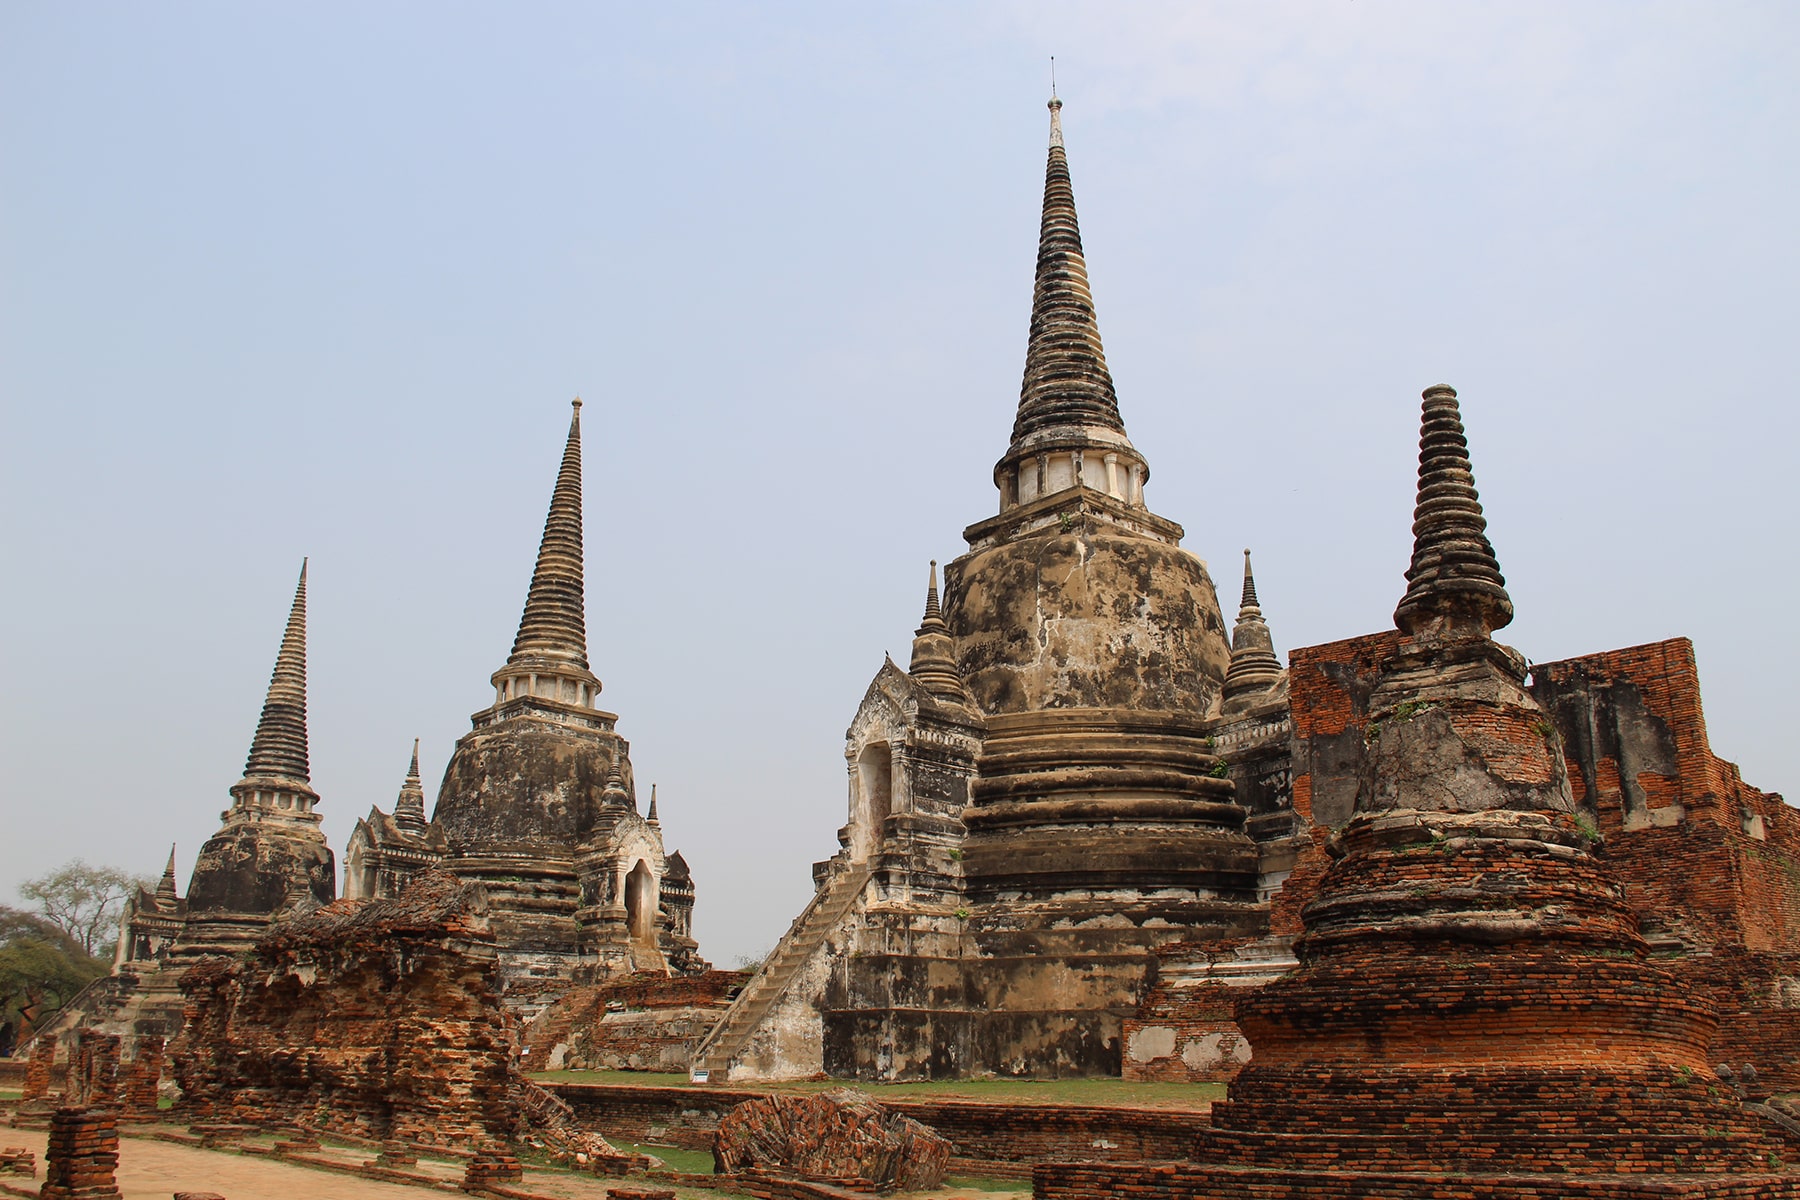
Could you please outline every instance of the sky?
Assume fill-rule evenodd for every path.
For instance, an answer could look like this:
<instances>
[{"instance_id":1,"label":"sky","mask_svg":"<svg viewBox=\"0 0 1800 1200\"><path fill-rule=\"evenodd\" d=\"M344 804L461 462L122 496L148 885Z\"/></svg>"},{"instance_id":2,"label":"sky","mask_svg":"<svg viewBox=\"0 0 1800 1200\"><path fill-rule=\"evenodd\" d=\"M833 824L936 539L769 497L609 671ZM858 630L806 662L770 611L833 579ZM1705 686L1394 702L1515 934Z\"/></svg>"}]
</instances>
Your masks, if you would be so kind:
<instances>
[{"instance_id":1,"label":"sky","mask_svg":"<svg viewBox=\"0 0 1800 1200\"><path fill-rule=\"evenodd\" d=\"M1790 3L1315 2L771 4L71 4L10 0L0 8L0 893L75 856L155 875L174 842L183 883L242 770L302 556L309 556L311 776L337 853L371 804L390 809L418 736L429 796L512 643L574 395L583 397L589 653L644 790L657 783L665 839L692 864L700 951L722 967L769 949L803 906L847 812L843 733L885 652L905 660L931 560L957 556L963 528L991 514L1022 368L1043 176L1051 55L1101 331L1131 438L1152 464L1146 499L1212 567L1231 618L1246 545L1279 651L1389 628L1408 562L1420 390L1457 386L1491 534L1519 614L1502 638L1539 662L1685 634L1696 644L1713 747L1760 787L1800 796L1794 558L1795 330L1800 313L1800 8Z\"/></svg>"}]
</instances>

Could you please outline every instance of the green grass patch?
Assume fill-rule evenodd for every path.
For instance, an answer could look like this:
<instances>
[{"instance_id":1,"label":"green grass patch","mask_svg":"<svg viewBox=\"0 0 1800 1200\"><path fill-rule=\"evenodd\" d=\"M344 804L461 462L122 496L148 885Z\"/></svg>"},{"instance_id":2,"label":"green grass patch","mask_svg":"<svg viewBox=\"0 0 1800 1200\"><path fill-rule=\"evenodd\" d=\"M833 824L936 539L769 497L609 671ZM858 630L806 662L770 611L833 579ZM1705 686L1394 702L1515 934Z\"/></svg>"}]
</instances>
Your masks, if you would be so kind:
<instances>
[{"instance_id":1,"label":"green grass patch","mask_svg":"<svg viewBox=\"0 0 1800 1200\"><path fill-rule=\"evenodd\" d=\"M15 1101L22 1099L22 1092L15 1090L6 1090L0 1089L0 1101Z\"/></svg>"},{"instance_id":2,"label":"green grass patch","mask_svg":"<svg viewBox=\"0 0 1800 1200\"><path fill-rule=\"evenodd\" d=\"M612 1141L613 1145L623 1150L648 1155L661 1160L672 1170L689 1174L714 1174L714 1160L711 1152L673 1147Z\"/></svg>"},{"instance_id":3,"label":"green grass patch","mask_svg":"<svg viewBox=\"0 0 1800 1200\"><path fill-rule=\"evenodd\" d=\"M879 1099L910 1100L964 1099L995 1103L1084 1105L1185 1110L1201 1109L1225 1096L1225 1084L1147 1083L1114 1078L1046 1080L978 1079L880 1084L849 1080L732 1083L700 1085L690 1084L685 1074L617 1071L564 1071L537 1073L531 1078L548 1083L588 1083L632 1086L713 1087L756 1092L818 1092L846 1086L860 1088Z\"/></svg>"},{"instance_id":4,"label":"green grass patch","mask_svg":"<svg viewBox=\"0 0 1800 1200\"><path fill-rule=\"evenodd\" d=\"M1028 1179L1007 1179L986 1177L946 1176L943 1186L947 1188L967 1188L972 1190L990 1192L1009 1192L1028 1193L1032 1191L1032 1182Z\"/></svg>"}]
</instances>

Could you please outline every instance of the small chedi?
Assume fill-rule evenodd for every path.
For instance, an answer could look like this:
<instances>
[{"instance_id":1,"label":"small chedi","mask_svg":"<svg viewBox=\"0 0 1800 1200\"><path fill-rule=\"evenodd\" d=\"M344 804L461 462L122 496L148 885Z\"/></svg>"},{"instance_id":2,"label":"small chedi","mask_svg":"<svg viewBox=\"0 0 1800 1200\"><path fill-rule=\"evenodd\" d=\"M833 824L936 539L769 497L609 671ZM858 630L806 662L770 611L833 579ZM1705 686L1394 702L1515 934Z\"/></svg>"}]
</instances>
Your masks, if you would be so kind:
<instances>
[{"instance_id":1,"label":"small chedi","mask_svg":"<svg viewBox=\"0 0 1800 1200\"><path fill-rule=\"evenodd\" d=\"M517 637L507 661L491 676L495 703L473 716L473 730L458 743L443 778L433 818L426 823L415 761L392 815L375 809L356 826L347 851L346 894L354 898L403 896L416 874L435 865L485 887L507 1004L532 1017L572 983L645 970L666 976L705 971L690 929L694 888L682 856L665 853L656 803L640 811L627 742L616 731L617 716L597 707L602 683L589 668L585 625L580 410L577 399Z\"/></svg>"},{"instance_id":2,"label":"small chedi","mask_svg":"<svg viewBox=\"0 0 1800 1200\"><path fill-rule=\"evenodd\" d=\"M1654 961L1619 880L1596 852L1596 830L1580 821L1557 730L1525 685L1525 659L1490 636L1514 615L1477 499L1455 392L1440 386L1425 392L1413 558L1392 639L1364 705L1368 715L1352 815L1329 843L1333 860L1302 909L1298 970L1244 995L1234 1013L1255 1051L1196 1147L1197 1166L1161 1169L1054 1166L1038 1169L1036 1195L1067 1200L1124 1194L1152 1179L1150 1194L1256 1198L1332 1195L1443 1196L1453 1174L1460 1194L1488 1197L1646 1195L1646 1176L1679 1185L1678 1196L1800 1196L1800 1175L1783 1175L1781 1130L1754 1117L1708 1065L1718 1016L1677 974Z\"/></svg>"}]
</instances>

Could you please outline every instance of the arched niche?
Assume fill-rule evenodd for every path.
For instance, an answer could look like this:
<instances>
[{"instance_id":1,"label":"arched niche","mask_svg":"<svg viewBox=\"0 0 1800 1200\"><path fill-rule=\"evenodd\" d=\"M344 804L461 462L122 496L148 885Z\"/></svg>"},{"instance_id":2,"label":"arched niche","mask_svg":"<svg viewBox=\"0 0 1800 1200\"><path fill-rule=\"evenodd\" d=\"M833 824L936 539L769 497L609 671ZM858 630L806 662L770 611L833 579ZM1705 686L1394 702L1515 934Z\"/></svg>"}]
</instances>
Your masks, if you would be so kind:
<instances>
[{"instance_id":1,"label":"arched niche","mask_svg":"<svg viewBox=\"0 0 1800 1200\"><path fill-rule=\"evenodd\" d=\"M647 862L641 858L626 876L624 894L628 935L634 944L647 948L655 948L655 918L659 903L657 880Z\"/></svg>"},{"instance_id":2,"label":"arched niche","mask_svg":"<svg viewBox=\"0 0 1800 1200\"><path fill-rule=\"evenodd\" d=\"M893 811L892 753L890 744L884 741L866 745L857 758L855 777L856 798L852 814L853 856L859 859L868 857L880 844L886 819Z\"/></svg>"}]
</instances>

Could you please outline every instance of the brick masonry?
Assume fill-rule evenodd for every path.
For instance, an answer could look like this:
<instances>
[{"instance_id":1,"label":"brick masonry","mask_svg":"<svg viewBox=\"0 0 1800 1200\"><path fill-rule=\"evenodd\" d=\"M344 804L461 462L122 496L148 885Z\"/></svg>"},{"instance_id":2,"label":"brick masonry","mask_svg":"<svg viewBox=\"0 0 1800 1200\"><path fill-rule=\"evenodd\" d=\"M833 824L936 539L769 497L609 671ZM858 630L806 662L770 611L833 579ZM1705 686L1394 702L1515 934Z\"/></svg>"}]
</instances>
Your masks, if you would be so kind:
<instances>
[{"instance_id":1,"label":"brick masonry","mask_svg":"<svg viewBox=\"0 0 1800 1200\"><path fill-rule=\"evenodd\" d=\"M497 956L479 891L438 875L422 877L402 900L338 903L281 925L241 960L208 959L183 976L190 1018L169 1054L183 1094L178 1112L190 1120L305 1126L374 1139L398 1138L433 1145L483 1146L511 1139L520 1118L511 1101L513 1042L498 996Z\"/></svg>"},{"instance_id":2,"label":"brick masonry","mask_svg":"<svg viewBox=\"0 0 1800 1200\"><path fill-rule=\"evenodd\" d=\"M115 1183L119 1143L115 1116L109 1111L67 1106L57 1109L52 1118L47 1148L45 1181L39 1193L43 1200L116 1200L120 1195Z\"/></svg>"},{"instance_id":3,"label":"brick masonry","mask_svg":"<svg viewBox=\"0 0 1800 1200\"><path fill-rule=\"evenodd\" d=\"M1130 1161L1187 1157L1195 1138L1209 1126L1205 1112L1089 1106L992 1104L975 1101L883 1101L884 1106L934 1129L952 1143L951 1172L1023 1178L1036 1163L1065 1159ZM550 1089L572 1106L583 1125L611 1139L703 1150L712 1148L712 1136L724 1114L737 1104L767 1095L751 1090L557 1083Z\"/></svg>"},{"instance_id":4,"label":"brick masonry","mask_svg":"<svg viewBox=\"0 0 1800 1200\"><path fill-rule=\"evenodd\" d=\"M1692 643L1681 638L1533 666L1531 690L1560 736L1575 802L1604 839L1597 853L1624 886L1624 896L1661 963L1711 998L1721 1012L1711 1060L1737 1068L1752 1064L1761 1091L1800 1091L1800 811L1743 781L1736 765L1711 753ZM1352 813L1370 718L1369 703L1384 663L1401 645L1397 630L1294 650L1290 668L1293 739L1293 806L1312 840L1272 904L1271 931L1281 936L1300 933L1301 915L1330 862L1325 843ZM1218 1029L1210 1014L1201 1015L1208 1033Z\"/></svg>"},{"instance_id":5,"label":"brick masonry","mask_svg":"<svg viewBox=\"0 0 1800 1200\"><path fill-rule=\"evenodd\" d=\"M1583 1179L1562 1175L1522 1175L1484 1179L1453 1171L1426 1174L1332 1171L1233 1171L1184 1163L1167 1163L1128 1168L1089 1163L1040 1165L1033 1171L1033 1196L1038 1200L1217 1200L1791 1200L1800 1194L1800 1185L1773 1177L1718 1180L1649 1180L1624 1176L1614 1179Z\"/></svg>"}]
</instances>

